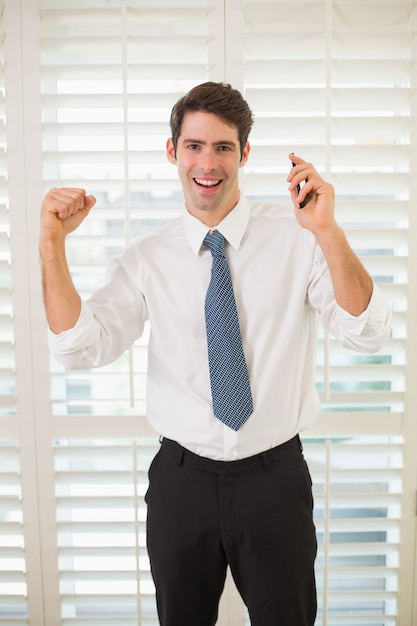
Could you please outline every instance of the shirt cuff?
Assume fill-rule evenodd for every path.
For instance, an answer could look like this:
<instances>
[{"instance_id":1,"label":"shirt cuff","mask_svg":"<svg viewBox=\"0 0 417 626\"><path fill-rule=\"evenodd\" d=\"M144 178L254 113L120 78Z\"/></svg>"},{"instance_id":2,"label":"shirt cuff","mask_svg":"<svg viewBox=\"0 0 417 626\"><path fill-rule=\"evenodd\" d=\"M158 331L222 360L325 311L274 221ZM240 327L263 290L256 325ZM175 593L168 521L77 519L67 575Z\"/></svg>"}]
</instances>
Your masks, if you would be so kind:
<instances>
[{"instance_id":1,"label":"shirt cuff","mask_svg":"<svg viewBox=\"0 0 417 626\"><path fill-rule=\"evenodd\" d=\"M381 290L374 282L373 290L368 307L359 316L355 316L344 310L339 307L343 315L345 328L349 328L349 333L357 336L367 334L380 334L386 329L387 323L391 318L391 312L386 295Z\"/></svg>"},{"instance_id":2,"label":"shirt cuff","mask_svg":"<svg viewBox=\"0 0 417 626\"><path fill-rule=\"evenodd\" d=\"M79 317L74 327L57 334L48 328L48 344L49 348L53 354L60 355L67 354L73 352L78 349L82 348L91 343L91 339L97 332L97 327L92 312L85 302L81 300L81 309Z\"/></svg>"}]
</instances>

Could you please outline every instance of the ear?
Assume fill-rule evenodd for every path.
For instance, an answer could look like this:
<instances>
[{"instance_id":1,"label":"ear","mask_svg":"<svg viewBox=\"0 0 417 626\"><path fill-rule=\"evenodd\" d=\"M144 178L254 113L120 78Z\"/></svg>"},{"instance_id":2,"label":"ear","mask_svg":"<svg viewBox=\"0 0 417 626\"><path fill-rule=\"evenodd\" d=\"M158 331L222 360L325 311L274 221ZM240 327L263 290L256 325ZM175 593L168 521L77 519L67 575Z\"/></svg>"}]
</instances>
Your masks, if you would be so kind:
<instances>
[{"instance_id":1,"label":"ear","mask_svg":"<svg viewBox=\"0 0 417 626\"><path fill-rule=\"evenodd\" d=\"M174 145L171 137L167 140L166 147L166 152L168 160L170 163L175 164L177 163Z\"/></svg>"},{"instance_id":2,"label":"ear","mask_svg":"<svg viewBox=\"0 0 417 626\"><path fill-rule=\"evenodd\" d=\"M248 158L250 151L250 145L248 141L247 142L242 152L241 161L240 159L239 167L241 167L245 165L248 159Z\"/></svg>"}]
</instances>

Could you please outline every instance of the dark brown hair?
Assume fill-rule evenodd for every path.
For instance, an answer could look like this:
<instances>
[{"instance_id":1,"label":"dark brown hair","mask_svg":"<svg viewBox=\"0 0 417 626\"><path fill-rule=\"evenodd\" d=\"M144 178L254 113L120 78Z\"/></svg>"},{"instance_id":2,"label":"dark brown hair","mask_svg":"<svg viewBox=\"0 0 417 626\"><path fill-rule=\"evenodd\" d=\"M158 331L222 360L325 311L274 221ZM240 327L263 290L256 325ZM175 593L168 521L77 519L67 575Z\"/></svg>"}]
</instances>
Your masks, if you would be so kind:
<instances>
[{"instance_id":1,"label":"dark brown hair","mask_svg":"<svg viewBox=\"0 0 417 626\"><path fill-rule=\"evenodd\" d=\"M174 105L171 113L170 124L172 140L176 152L178 139L180 135L185 114L189 112L202 111L212 113L223 119L228 124L237 128L240 145L241 154L246 144L253 122L253 114L247 103L240 92L227 83L206 82L193 88Z\"/></svg>"}]
</instances>

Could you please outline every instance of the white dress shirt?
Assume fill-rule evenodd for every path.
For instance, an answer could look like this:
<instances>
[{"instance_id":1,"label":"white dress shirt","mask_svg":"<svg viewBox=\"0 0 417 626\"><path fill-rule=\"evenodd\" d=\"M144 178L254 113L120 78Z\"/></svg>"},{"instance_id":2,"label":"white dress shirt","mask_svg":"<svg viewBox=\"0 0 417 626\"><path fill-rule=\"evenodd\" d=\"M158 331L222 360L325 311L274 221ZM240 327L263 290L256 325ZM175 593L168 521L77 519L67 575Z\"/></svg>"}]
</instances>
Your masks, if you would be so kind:
<instances>
[{"instance_id":1,"label":"white dress shirt","mask_svg":"<svg viewBox=\"0 0 417 626\"><path fill-rule=\"evenodd\" d=\"M204 301L210 279L212 255L202 242L209 228L186 211L160 230L135 242L117 259L110 264L107 283L82 305L80 317L75 327L58 335L49 332L50 348L60 362L71 368L102 366L115 360L141 335L146 320L150 319L151 331L148 352L147 413L150 424L163 436L175 440L198 455L220 460L233 460L259 453L288 440L311 424L320 408L314 377L318 319L344 346L366 353L375 352L382 346L389 332L391 312L385 297L375 284L368 309L356 318L339 307L335 301L328 267L312 234L297 223L291 209L283 210L273 204L249 201L242 197L237 206L217 227L227 240L226 251L233 282L254 404L254 412L236 433L213 416L210 387L204 311Z\"/></svg>"}]
</instances>

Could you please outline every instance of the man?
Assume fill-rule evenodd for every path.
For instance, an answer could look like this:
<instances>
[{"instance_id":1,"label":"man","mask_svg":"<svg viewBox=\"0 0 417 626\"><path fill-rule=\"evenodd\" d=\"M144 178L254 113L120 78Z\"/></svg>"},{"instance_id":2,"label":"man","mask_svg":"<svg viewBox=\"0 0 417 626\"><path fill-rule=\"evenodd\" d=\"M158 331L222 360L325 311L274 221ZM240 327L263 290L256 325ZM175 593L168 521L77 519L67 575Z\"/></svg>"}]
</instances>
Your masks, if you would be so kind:
<instances>
[{"instance_id":1,"label":"man","mask_svg":"<svg viewBox=\"0 0 417 626\"><path fill-rule=\"evenodd\" d=\"M146 498L148 506L148 547L157 594L158 612L161 626L214 626L228 565L249 612L252 626L313 626L316 614L314 567L316 540L312 516L311 481L297 434L314 421L318 406L314 382L316 318L347 347L368 353L380 349L390 329L390 310L384 297L354 254L334 216L334 191L308 162L292 154L288 180L295 216L270 204L250 202L239 193L238 174L250 155L248 137L253 120L250 108L238 91L223 83L205 83L194 88L174 105L171 116L172 137L167 142L167 159L178 168L185 201L184 214L154 234L132 244L124 254L110 265L107 283L86 302L82 302L73 285L65 256L65 237L85 219L96 201L81 189L52 189L42 204L40 249L43 271L44 296L52 350L61 362L71 367L101 366L116 359L140 336L146 319L151 323L148 376L148 418L162 437L161 447L150 468L150 485ZM231 272L250 391L250 407L242 425L226 425L219 416L211 381L212 365L207 340L210 322L205 320L205 299L215 261L207 235L213 233L226 238L226 256Z\"/></svg>"}]
</instances>

